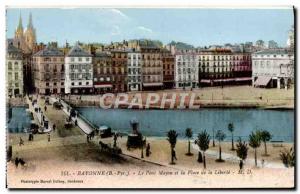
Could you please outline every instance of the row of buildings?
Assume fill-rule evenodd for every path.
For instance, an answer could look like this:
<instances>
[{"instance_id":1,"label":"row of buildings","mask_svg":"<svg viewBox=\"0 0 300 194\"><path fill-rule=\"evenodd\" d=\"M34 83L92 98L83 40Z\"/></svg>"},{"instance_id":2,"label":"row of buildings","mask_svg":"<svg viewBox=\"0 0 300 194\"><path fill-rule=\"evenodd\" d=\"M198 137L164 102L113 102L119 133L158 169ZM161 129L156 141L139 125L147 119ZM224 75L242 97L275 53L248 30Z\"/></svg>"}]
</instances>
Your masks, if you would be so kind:
<instances>
[{"instance_id":1,"label":"row of buildings","mask_svg":"<svg viewBox=\"0 0 300 194\"><path fill-rule=\"evenodd\" d=\"M269 87L288 88L293 81L294 55L292 50L282 49L264 50L253 53L244 51L238 51L226 48L221 48L178 50L172 46L164 47L148 44L140 44L139 41L114 44L107 46L94 47L92 44L87 47L78 43L71 48L67 45L63 48L59 48L56 42L46 45L36 43L36 37L31 15L26 29L23 34L22 22L21 17L13 39L8 40L7 47L7 96L14 96L32 92L43 94L89 94L94 93L99 94L107 92L120 92L180 88L194 88L230 84L252 84L256 87Z\"/></svg>"}]
</instances>

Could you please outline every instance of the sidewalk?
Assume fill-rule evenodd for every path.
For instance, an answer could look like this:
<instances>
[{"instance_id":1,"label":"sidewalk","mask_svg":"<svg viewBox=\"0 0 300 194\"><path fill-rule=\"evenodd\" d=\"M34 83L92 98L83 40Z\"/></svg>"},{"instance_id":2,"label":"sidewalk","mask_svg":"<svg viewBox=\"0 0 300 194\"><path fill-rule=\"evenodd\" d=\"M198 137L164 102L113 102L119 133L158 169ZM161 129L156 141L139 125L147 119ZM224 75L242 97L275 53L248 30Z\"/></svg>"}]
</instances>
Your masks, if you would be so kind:
<instances>
[{"instance_id":1,"label":"sidewalk","mask_svg":"<svg viewBox=\"0 0 300 194\"><path fill-rule=\"evenodd\" d=\"M32 106L32 102L27 98L29 97L26 97L27 101L27 102L29 105L29 110L32 112L35 119L35 122L41 127L43 128L42 133L48 133L52 131L52 127L53 125L46 116L45 113L44 115L42 109L42 107L40 112L35 112L34 108L40 108L40 107L37 102L34 106ZM45 129L43 125L42 117L43 114L44 116L45 120L48 121L48 129Z\"/></svg>"},{"instance_id":2,"label":"sidewalk","mask_svg":"<svg viewBox=\"0 0 300 194\"><path fill-rule=\"evenodd\" d=\"M264 163L263 167L262 164L260 160L257 160L257 166L261 168L270 168L283 169L287 168L281 163L279 163L269 162L265 160ZM222 159L226 161L226 160L229 161L237 162L237 164L240 160L240 158L235 155L229 153L223 152L222 153ZM209 150L205 152L205 155L208 156L215 158L218 158L219 156L219 152L217 151ZM245 160L245 164L254 166L255 165L255 161L253 158L249 158ZM192 148L198 152L199 152L199 148L197 145L193 144L192 143Z\"/></svg>"}]
</instances>

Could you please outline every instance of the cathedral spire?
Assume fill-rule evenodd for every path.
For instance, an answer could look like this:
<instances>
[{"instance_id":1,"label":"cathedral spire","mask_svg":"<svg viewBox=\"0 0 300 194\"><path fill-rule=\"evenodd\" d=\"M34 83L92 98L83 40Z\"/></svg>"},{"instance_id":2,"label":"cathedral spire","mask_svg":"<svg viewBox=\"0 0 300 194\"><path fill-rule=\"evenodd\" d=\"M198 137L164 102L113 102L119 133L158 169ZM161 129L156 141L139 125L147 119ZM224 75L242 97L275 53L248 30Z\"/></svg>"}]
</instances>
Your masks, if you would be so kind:
<instances>
[{"instance_id":1,"label":"cathedral spire","mask_svg":"<svg viewBox=\"0 0 300 194\"><path fill-rule=\"evenodd\" d=\"M22 19L21 14L20 12L19 21L17 28L15 32L15 38L22 39L23 37L23 30Z\"/></svg>"},{"instance_id":2,"label":"cathedral spire","mask_svg":"<svg viewBox=\"0 0 300 194\"><path fill-rule=\"evenodd\" d=\"M17 29L17 31L22 31L23 32L22 18L21 14L20 12L19 19L19 23Z\"/></svg>"},{"instance_id":3,"label":"cathedral spire","mask_svg":"<svg viewBox=\"0 0 300 194\"><path fill-rule=\"evenodd\" d=\"M29 28L33 28L32 17L32 15L30 11L28 26L26 27Z\"/></svg>"}]
</instances>

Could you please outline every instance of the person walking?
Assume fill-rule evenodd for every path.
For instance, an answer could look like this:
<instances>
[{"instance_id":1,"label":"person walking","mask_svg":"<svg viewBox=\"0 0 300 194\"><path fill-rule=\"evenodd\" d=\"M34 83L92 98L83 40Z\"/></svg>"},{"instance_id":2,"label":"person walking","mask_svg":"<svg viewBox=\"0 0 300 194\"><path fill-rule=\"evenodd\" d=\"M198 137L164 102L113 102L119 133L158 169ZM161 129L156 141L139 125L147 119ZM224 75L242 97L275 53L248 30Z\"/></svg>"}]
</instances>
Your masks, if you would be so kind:
<instances>
[{"instance_id":1,"label":"person walking","mask_svg":"<svg viewBox=\"0 0 300 194\"><path fill-rule=\"evenodd\" d=\"M148 143L146 149L146 156L149 157L151 153L150 148L150 143Z\"/></svg>"},{"instance_id":2,"label":"person walking","mask_svg":"<svg viewBox=\"0 0 300 194\"><path fill-rule=\"evenodd\" d=\"M114 140L113 147L116 147L117 145L117 134L115 132L114 136Z\"/></svg>"},{"instance_id":3,"label":"person walking","mask_svg":"<svg viewBox=\"0 0 300 194\"><path fill-rule=\"evenodd\" d=\"M53 131L55 131L56 127L55 123L54 125L53 123Z\"/></svg>"},{"instance_id":4,"label":"person walking","mask_svg":"<svg viewBox=\"0 0 300 194\"><path fill-rule=\"evenodd\" d=\"M15 163L16 169L18 166L19 162L19 158L17 156L15 159Z\"/></svg>"},{"instance_id":5,"label":"person walking","mask_svg":"<svg viewBox=\"0 0 300 194\"><path fill-rule=\"evenodd\" d=\"M50 133L48 133L48 142L50 142Z\"/></svg>"},{"instance_id":6,"label":"person walking","mask_svg":"<svg viewBox=\"0 0 300 194\"><path fill-rule=\"evenodd\" d=\"M24 142L22 138L20 136L19 145L19 146L24 145Z\"/></svg>"}]
</instances>

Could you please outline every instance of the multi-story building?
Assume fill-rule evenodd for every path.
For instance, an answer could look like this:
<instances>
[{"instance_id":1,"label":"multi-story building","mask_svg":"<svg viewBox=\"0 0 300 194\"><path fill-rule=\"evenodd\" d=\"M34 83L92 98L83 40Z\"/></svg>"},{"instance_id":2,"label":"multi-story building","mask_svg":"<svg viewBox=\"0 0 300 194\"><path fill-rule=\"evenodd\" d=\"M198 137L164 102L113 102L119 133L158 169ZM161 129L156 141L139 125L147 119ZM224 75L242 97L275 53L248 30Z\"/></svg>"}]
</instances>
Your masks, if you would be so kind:
<instances>
[{"instance_id":1,"label":"multi-story building","mask_svg":"<svg viewBox=\"0 0 300 194\"><path fill-rule=\"evenodd\" d=\"M98 94L106 93L107 92L111 92L113 87L112 63L111 54L110 52L95 52L92 59L93 63L93 70L94 92Z\"/></svg>"},{"instance_id":2,"label":"multi-story building","mask_svg":"<svg viewBox=\"0 0 300 194\"><path fill-rule=\"evenodd\" d=\"M127 69L128 76L127 74L128 80L127 85L128 87L127 91L140 91L142 88L141 76L142 76L141 58L141 53L137 51L134 49L128 51L127 56L128 60Z\"/></svg>"},{"instance_id":3,"label":"multi-story building","mask_svg":"<svg viewBox=\"0 0 300 194\"><path fill-rule=\"evenodd\" d=\"M197 53L191 51L185 52L187 51L176 52L175 65L175 87L178 88L184 88L182 89L189 88L197 88L199 85L199 72L198 74L199 68L198 66L199 62L199 58L197 54Z\"/></svg>"},{"instance_id":4,"label":"multi-story building","mask_svg":"<svg viewBox=\"0 0 300 194\"><path fill-rule=\"evenodd\" d=\"M164 89L172 89L174 86L174 72L175 60L175 56L171 54L171 51L166 50L162 50L162 54L163 72L163 85Z\"/></svg>"},{"instance_id":5,"label":"multi-story building","mask_svg":"<svg viewBox=\"0 0 300 194\"><path fill-rule=\"evenodd\" d=\"M252 68L251 53L247 52L234 52L236 53L232 53L232 62L233 68L231 68L233 77L235 78L235 82L238 82L251 83Z\"/></svg>"},{"instance_id":6,"label":"multi-story building","mask_svg":"<svg viewBox=\"0 0 300 194\"><path fill-rule=\"evenodd\" d=\"M293 53L286 50L281 49L279 50L270 50L260 51L252 54L252 62L253 66L252 71L252 82L254 87L271 87L284 88L286 89L290 87L294 80L294 57Z\"/></svg>"},{"instance_id":7,"label":"multi-story building","mask_svg":"<svg viewBox=\"0 0 300 194\"><path fill-rule=\"evenodd\" d=\"M112 50L111 52L112 62L112 66L113 84L113 92L126 92L127 90L127 51L123 50Z\"/></svg>"},{"instance_id":8,"label":"multi-story building","mask_svg":"<svg viewBox=\"0 0 300 194\"><path fill-rule=\"evenodd\" d=\"M233 52L227 49L215 49L211 50L203 50L198 52L199 60L199 82L200 86L209 86L230 84L234 84L238 83L243 84L251 83L251 54L246 52Z\"/></svg>"},{"instance_id":9,"label":"multi-story building","mask_svg":"<svg viewBox=\"0 0 300 194\"><path fill-rule=\"evenodd\" d=\"M65 93L68 94L85 94L92 93L93 91L93 74L92 59L92 55L87 52L80 47L77 43L68 53L65 58Z\"/></svg>"},{"instance_id":10,"label":"multi-story building","mask_svg":"<svg viewBox=\"0 0 300 194\"><path fill-rule=\"evenodd\" d=\"M161 54L161 49L157 47L153 46L141 46L140 49L142 57L142 82L143 90L151 90L162 89L163 85L163 66Z\"/></svg>"},{"instance_id":11,"label":"multi-story building","mask_svg":"<svg viewBox=\"0 0 300 194\"><path fill-rule=\"evenodd\" d=\"M8 44L7 48L6 59L6 69L5 67L6 73L6 93L8 97L23 95L23 85L24 87L23 78L23 59L21 50L16 48L12 44Z\"/></svg>"},{"instance_id":12,"label":"multi-story building","mask_svg":"<svg viewBox=\"0 0 300 194\"><path fill-rule=\"evenodd\" d=\"M33 55L33 69L34 73L33 75L35 92L39 94L45 95L56 94L64 94L65 90L65 74L64 59L64 55L58 48L53 45L48 45L46 48L40 51Z\"/></svg>"}]
</instances>

